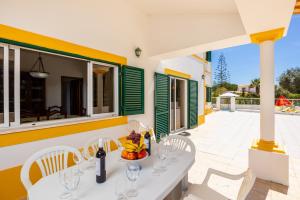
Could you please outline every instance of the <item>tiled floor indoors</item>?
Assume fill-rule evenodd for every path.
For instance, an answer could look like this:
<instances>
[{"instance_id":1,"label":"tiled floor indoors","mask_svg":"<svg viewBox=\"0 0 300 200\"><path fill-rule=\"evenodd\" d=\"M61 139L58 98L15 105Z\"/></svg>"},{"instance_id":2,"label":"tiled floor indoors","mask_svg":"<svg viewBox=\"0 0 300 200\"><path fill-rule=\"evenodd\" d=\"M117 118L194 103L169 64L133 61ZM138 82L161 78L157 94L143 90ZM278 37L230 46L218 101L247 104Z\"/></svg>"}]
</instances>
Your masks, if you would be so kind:
<instances>
[{"instance_id":1,"label":"tiled floor indoors","mask_svg":"<svg viewBox=\"0 0 300 200\"><path fill-rule=\"evenodd\" d=\"M190 137L196 145L196 161L189 174L189 179L190 185L187 193L195 197L201 197L200 187L203 180L206 175L208 168L211 168L234 174L242 173L248 168L248 150L254 138L259 138L259 113L249 112L235 112L219 111L206 116L206 123L199 127L190 131ZM290 156L290 186L288 187L279 184L257 179L254 186L247 199L250 200L285 200L287 199L300 200L300 116L276 114L276 140L285 145L286 150ZM220 194L219 199L236 199L239 188L242 181L234 181L215 176L212 176L208 183L209 188ZM217 199L206 199L209 200L219 200Z\"/></svg>"}]
</instances>

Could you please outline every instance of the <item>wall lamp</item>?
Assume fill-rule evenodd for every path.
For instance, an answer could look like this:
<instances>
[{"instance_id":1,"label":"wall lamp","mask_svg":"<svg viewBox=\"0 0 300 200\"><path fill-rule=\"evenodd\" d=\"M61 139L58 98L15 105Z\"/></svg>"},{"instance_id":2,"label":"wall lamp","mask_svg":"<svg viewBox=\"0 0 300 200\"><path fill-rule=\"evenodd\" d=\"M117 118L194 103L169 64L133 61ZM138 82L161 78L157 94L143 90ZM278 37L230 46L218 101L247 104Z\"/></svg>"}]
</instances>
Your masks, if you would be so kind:
<instances>
[{"instance_id":1,"label":"wall lamp","mask_svg":"<svg viewBox=\"0 0 300 200\"><path fill-rule=\"evenodd\" d=\"M138 46L135 50L135 54L137 57L141 57L140 56L142 52L142 51Z\"/></svg>"}]
</instances>

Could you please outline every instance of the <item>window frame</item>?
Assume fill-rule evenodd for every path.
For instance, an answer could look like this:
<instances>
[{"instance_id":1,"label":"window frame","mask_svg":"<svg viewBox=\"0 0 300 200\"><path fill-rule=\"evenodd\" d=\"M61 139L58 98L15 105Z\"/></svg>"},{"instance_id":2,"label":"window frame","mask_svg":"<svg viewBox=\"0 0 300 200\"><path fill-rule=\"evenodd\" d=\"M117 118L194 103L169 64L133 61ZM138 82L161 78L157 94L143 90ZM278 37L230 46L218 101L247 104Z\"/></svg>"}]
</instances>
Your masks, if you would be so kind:
<instances>
[{"instance_id":1,"label":"window frame","mask_svg":"<svg viewBox=\"0 0 300 200\"><path fill-rule=\"evenodd\" d=\"M4 48L3 49L3 88L3 123L0 123L0 127L4 127L5 128L9 127L9 88L9 49L9 45L1 43L0 42L0 47Z\"/></svg>"},{"instance_id":2,"label":"window frame","mask_svg":"<svg viewBox=\"0 0 300 200\"><path fill-rule=\"evenodd\" d=\"M87 98L88 106L87 104L88 110L88 116L93 117L102 118L106 118L119 116L119 76L118 78L119 70L119 66L117 65L109 64L101 62L90 61L88 64L87 74L88 82L87 86L88 100ZM106 113L102 113L94 114L93 107L94 109L93 100L93 69L94 65L100 65L102 66L113 67L114 71L114 85L113 89L114 99L114 111L112 112Z\"/></svg>"},{"instance_id":3,"label":"window frame","mask_svg":"<svg viewBox=\"0 0 300 200\"><path fill-rule=\"evenodd\" d=\"M4 43L0 43L0 45L3 49L3 91L4 96L3 109L3 116L4 120L3 123L0 123L0 129L5 131L11 129L33 128L53 126L56 124L60 124L76 122L99 119L111 118L119 116L119 64L110 64L103 62L98 62L80 58L69 56L59 54L30 48L11 45ZM20 66L20 55L22 49L27 50L69 58L84 61L87 63L87 82L86 86L87 88L86 92L87 104L87 115L75 118L39 121L27 123L21 123L20 109L20 75L21 71ZM102 65L115 68L114 69L114 112L97 114L93 114L93 64ZM14 122L10 122L9 117L9 52L10 48L14 50L14 105Z\"/></svg>"}]
</instances>

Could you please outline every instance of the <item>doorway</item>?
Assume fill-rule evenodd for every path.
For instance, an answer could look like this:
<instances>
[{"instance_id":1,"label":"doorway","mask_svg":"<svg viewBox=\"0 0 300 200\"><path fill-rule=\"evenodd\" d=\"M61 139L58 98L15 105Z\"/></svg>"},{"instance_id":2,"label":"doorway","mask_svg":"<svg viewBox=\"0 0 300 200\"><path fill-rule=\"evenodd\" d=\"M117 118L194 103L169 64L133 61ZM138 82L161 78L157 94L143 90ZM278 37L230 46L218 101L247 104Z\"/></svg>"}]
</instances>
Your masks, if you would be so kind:
<instances>
[{"instance_id":1,"label":"doorway","mask_svg":"<svg viewBox=\"0 0 300 200\"><path fill-rule=\"evenodd\" d=\"M187 80L179 78L171 77L170 78L170 133L175 133L186 129L187 127Z\"/></svg>"},{"instance_id":2,"label":"doorway","mask_svg":"<svg viewBox=\"0 0 300 200\"><path fill-rule=\"evenodd\" d=\"M82 103L83 95L83 79L81 78L67 77L63 76L62 78L61 76L61 90L62 94L61 99L62 97L62 107L65 111L68 116L68 117L73 116L79 116L83 115L83 101Z\"/></svg>"}]
</instances>

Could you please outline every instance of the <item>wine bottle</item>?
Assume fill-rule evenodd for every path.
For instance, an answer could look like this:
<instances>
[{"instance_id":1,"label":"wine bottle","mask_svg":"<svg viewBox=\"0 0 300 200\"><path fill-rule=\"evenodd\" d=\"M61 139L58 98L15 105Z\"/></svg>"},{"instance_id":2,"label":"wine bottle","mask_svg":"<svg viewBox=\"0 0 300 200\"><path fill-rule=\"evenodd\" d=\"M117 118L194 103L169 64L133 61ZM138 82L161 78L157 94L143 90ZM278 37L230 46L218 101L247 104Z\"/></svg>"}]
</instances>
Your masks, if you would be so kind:
<instances>
[{"instance_id":1,"label":"wine bottle","mask_svg":"<svg viewBox=\"0 0 300 200\"><path fill-rule=\"evenodd\" d=\"M106 154L103 148L103 141L101 137L99 140L99 148L96 154L96 182L98 183L102 183L106 181L106 169L105 162Z\"/></svg>"},{"instance_id":2,"label":"wine bottle","mask_svg":"<svg viewBox=\"0 0 300 200\"><path fill-rule=\"evenodd\" d=\"M148 128L144 136L144 141L146 146L146 150L149 156L151 155L151 136L149 132L149 130Z\"/></svg>"}]
</instances>

